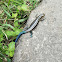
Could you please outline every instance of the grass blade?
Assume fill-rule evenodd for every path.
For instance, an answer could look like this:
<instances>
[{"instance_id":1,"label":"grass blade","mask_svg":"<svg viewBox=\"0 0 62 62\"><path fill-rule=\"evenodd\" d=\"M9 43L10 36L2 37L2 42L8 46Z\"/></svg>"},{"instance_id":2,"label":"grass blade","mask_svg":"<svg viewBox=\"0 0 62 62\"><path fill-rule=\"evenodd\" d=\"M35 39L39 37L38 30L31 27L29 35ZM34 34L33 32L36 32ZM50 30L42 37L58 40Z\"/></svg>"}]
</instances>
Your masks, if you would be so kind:
<instances>
[{"instance_id":1,"label":"grass blade","mask_svg":"<svg viewBox=\"0 0 62 62\"><path fill-rule=\"evenodd\" d=\"M6 14L10 17L11 17L10 13L9 13L4 9L3 9Z\"/></svg>"},{"instance_id":2,"label":"grass blade","mask_svg":"<svg viewBox=\"0 0 62 62\"><path fill-rule=\"evenodd\" d=\"M18 22L23 22L27 20L27 18L22 19L18 20Z\"/></svg>"},{"instance_id":3,"label":"grass blade","mask_svg":"<svg viewBox=\"0 0 62 62\"><path fill-rule=\"evenodd\" d=\"M8 24L4 24L1 26L6 26L11 28L14 29L14 27L12 25Z\"/></svg>"}]
</instances>

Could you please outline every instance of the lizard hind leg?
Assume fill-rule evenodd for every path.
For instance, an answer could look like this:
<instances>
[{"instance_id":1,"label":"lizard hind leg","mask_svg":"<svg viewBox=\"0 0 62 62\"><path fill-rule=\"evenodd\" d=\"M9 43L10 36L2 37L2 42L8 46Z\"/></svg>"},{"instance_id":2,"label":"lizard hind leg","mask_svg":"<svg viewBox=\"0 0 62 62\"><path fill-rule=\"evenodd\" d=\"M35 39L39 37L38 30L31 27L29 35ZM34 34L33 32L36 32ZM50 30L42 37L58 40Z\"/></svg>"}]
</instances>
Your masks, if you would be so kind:
<instances>
[{"instance_id":1,"label":"lizard hind leg","mask_svg":"<svg viewBox=\"0 0 62 62\"><path fill-rule=\"evenodd\" d=\"M31 32L30 30L30 36L32 39L33 35L32 37L33 33L32 30Z\"/></svg>"}]
</instances>

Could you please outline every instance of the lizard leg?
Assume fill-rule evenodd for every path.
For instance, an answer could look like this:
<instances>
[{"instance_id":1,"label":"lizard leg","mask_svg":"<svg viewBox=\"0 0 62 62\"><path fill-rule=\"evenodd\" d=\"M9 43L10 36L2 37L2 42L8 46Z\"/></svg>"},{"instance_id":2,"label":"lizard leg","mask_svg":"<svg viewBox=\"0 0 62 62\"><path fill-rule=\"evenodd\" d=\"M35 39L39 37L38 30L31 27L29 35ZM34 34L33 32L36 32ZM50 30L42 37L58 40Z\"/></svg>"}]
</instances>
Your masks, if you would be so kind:
<instances>
[{"instance_id":1,"label":"lizard leg","mask_svg":"<svg viewBox=\"0 0 62 62\"><path fill-rule=\"evenodd\" d=\"M33 35L32 37L33 34L31 30L30 32L30 36L32 39Z\"/></svg>"}]
</instances>

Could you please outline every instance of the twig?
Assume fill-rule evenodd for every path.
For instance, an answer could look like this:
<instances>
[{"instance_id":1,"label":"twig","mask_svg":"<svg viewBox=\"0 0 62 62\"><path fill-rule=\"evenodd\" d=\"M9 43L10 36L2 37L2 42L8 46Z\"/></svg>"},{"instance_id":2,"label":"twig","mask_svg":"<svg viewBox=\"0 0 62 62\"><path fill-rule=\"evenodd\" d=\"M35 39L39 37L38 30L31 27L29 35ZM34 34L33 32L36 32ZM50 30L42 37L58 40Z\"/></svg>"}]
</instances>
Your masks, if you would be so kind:
<instances>
[{"instance_id":1,"label":"twig","mask_svg":"<svg viewBox=\"0 0 62 62\"><path fill-rule=\"evenodd\" d=\"M4 25L6 22L6 20L4 20ZM6 18L7 20L7 17Z\"/></svg>"}]
</instances>

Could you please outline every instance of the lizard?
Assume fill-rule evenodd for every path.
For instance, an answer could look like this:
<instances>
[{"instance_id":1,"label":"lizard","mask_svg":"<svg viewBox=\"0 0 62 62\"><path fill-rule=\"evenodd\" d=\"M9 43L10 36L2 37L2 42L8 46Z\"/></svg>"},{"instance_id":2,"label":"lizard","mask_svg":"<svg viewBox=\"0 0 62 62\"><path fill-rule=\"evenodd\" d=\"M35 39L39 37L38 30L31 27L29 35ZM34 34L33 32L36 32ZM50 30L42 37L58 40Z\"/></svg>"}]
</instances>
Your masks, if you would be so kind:
<instances>
[{"instance_id":1,"label":"lizard","mask_svg":"<svg viewBox=\"0 0 62 62\"><path fill-rule=\"evenodd\" d=\"M41 19L45 16L44 12L43 14L40 14L31 24L27 30L22 30L24 31L20 32L15 41L15 44L17 42L21 35L26 33L30 32L32 36L32 31L38 24L40 19Z\"/></svg>"}]
</instances>

